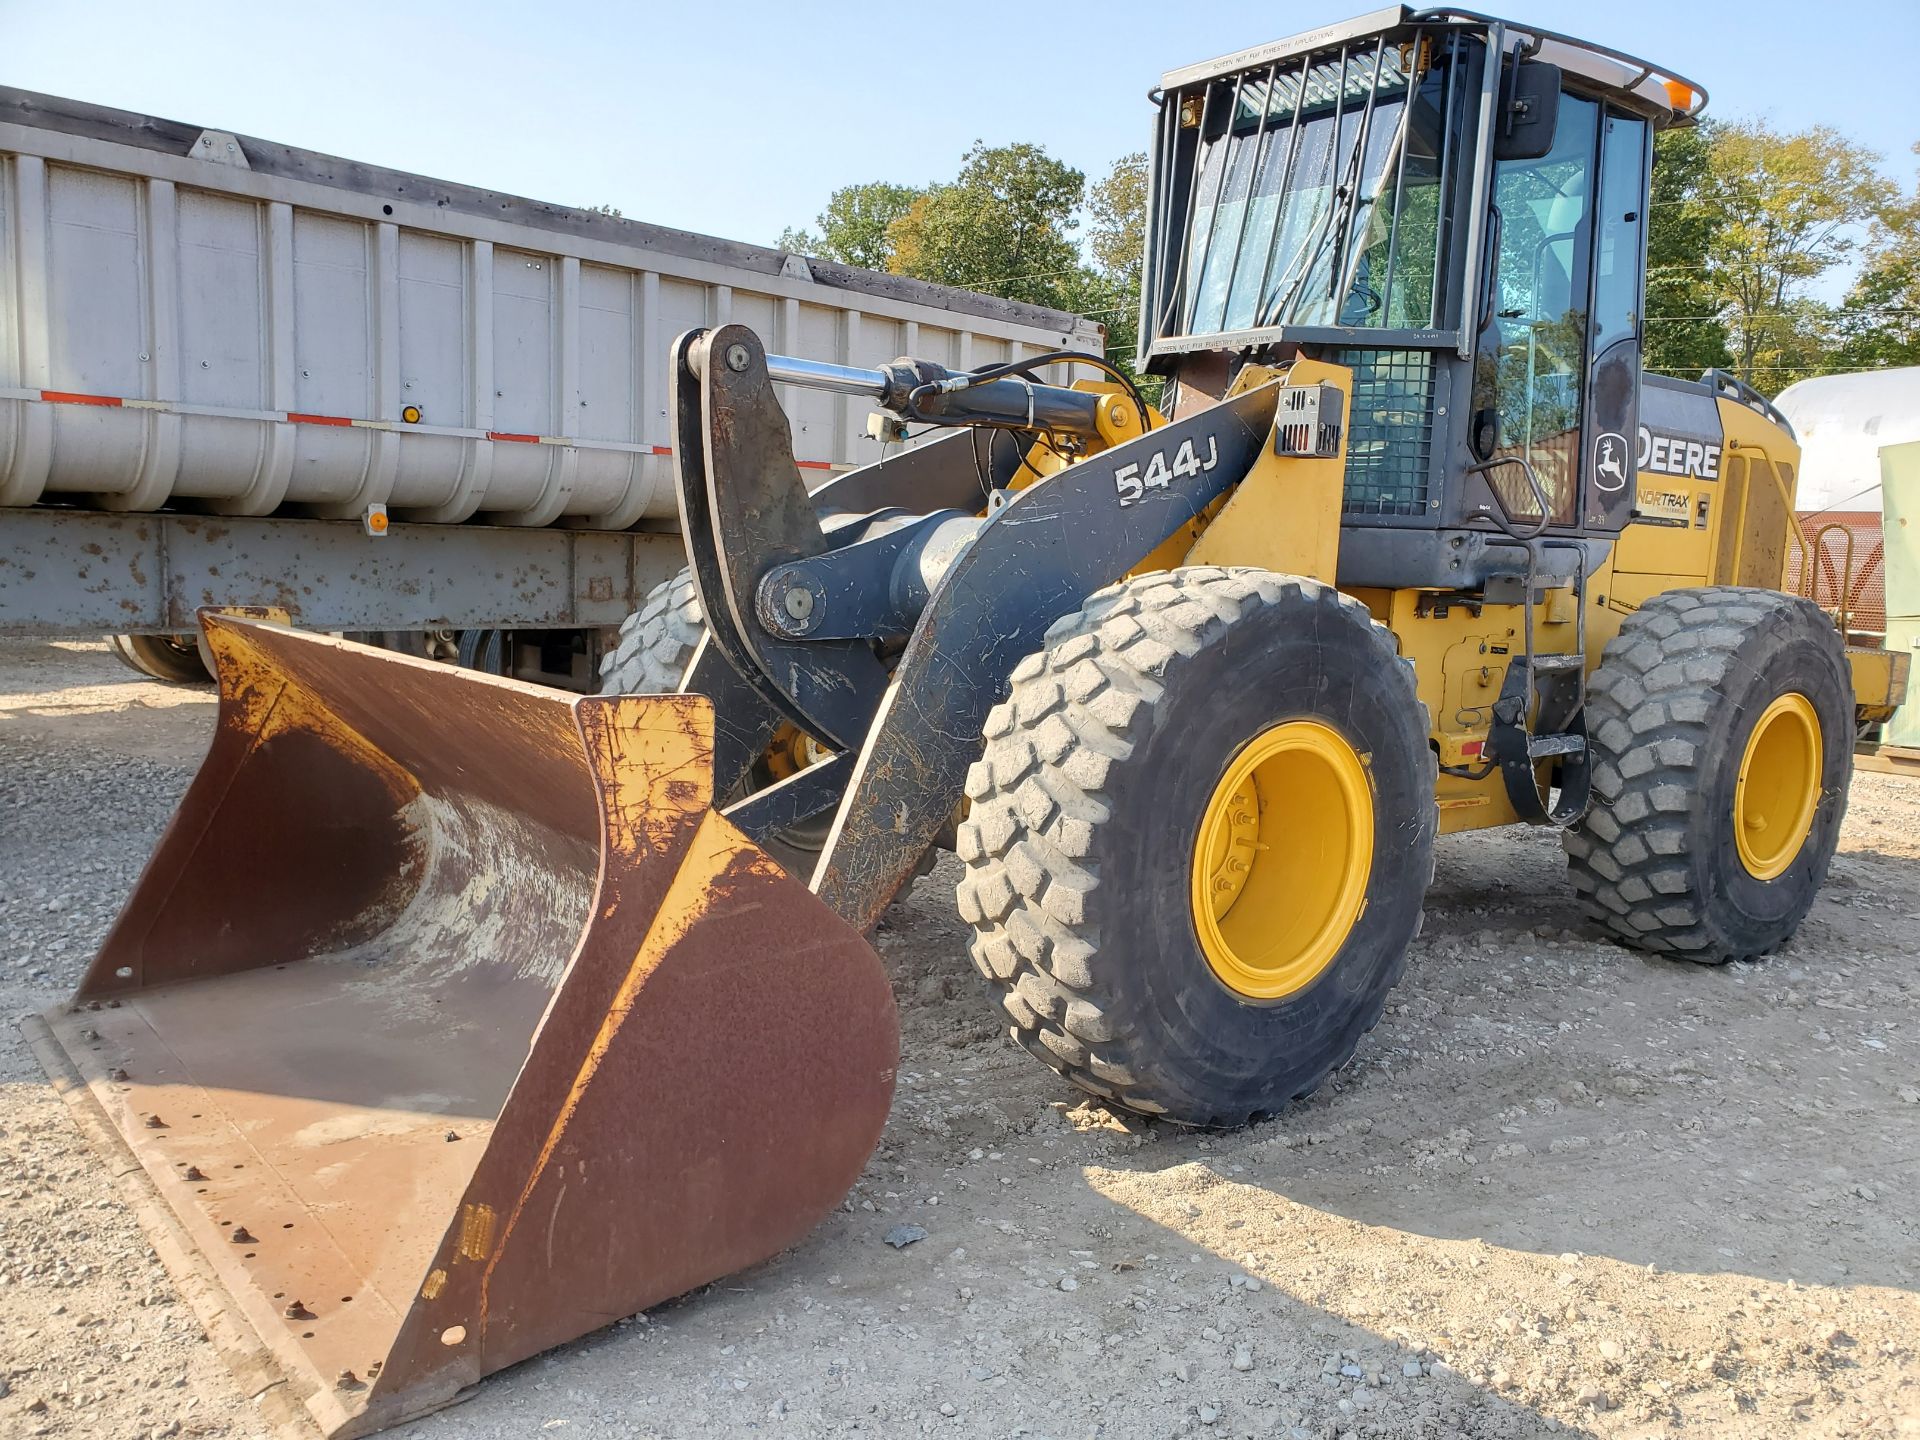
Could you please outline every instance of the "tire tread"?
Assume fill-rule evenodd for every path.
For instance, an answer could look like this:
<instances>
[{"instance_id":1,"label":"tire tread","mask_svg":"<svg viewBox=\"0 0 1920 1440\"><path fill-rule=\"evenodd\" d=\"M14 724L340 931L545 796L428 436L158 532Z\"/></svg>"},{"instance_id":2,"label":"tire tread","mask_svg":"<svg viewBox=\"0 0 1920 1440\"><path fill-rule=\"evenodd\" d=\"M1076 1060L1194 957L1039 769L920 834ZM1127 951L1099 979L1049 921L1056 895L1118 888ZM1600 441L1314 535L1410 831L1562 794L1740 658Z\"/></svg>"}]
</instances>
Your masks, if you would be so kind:
<instances>
[{"instance_id":1,"label":"tire tread","mask_svg":"<svg viewBox=\"0 0 1920 1440\"><path fill-rule=\"evenodd\" d=\"M1083 1090L1142 1114L1163 1114L1170 1106L1138 1062L1139 1038L1111 1016L1115 1005L1097 960L1101 939L1088 920L1088 900L1099 887L1098 831L1117 809L1105 787L1115 766L1125 764L1153 728L1171 658L1196 654L1216 632L1259 604L1293 596L1361 620L1405 684L1406 702L1427 726L1410 663L1400 660L1392 631L1374 621L1363 603L1319 582L1252 568L1192 567L1149 574L1109 586L1048 629L1041 649L1015 667L1009 695L986 720L987 750L966 777L969 815L959 828L959 853L967 867L956 892L961 915L973 928L970 947L973 963L995 992L1014 1041ZM1374 1029L1407 961L1402 949L1347 1049L1286 1098L1302 1099L1349 1059L1360 1035ZM1208 1107L1200 1099L1206 1127L1240 1126L1264 1110Z\"/></svg>"}]
</instances>

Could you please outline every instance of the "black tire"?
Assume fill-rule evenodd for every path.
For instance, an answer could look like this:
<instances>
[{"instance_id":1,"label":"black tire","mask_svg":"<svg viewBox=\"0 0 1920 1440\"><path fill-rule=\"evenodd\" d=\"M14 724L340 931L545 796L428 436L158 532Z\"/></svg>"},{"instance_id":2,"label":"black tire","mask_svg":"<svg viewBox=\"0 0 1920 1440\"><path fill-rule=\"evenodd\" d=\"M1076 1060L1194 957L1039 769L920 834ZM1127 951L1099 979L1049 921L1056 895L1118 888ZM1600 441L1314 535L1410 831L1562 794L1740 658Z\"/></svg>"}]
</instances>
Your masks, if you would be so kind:
<instances>
[{"instance_id":1,"label":"black tire","mask_svg":"<svg viewBox=\"0 0 1920 1440\"><path fill-rule=\"evenodd\" d=\"M1845 649L1831 622L1811 601L1769 590L1713 587L1670 591L1643 604L1607 646L1590 686L1587 714L1594 761L1592 809L1564 838L1572 883L1587 913L1617 939L1636 947L1710 965L1768 954L1790 938L1815 900L1837 844L1851 777L1854 707ZM1818 716L1821 742L1820 792L1804 841L1783 874L1757 879L1741 858L1734 817L1735 791L1748 742L1767 707L1791 692L1805 696Z\"/></svg>"},{"instance_id":2,"label":"black tire","mask_svg":"<svg viewBox=\"0 0 1920 1440\"><path fill-rule=\"evenodd\" d=\"M1324 584L1261 570L1194 567L1136 577L1101 591L1049 630L1043 647L1014 670L1009 696L986 721L987 750L967 778L971 809L959 832L959 913L973 928L972 953L1021 1045L1080 1087L1126 1108L1198 1126L1237 1125L1311 1093L1376 1023L1420 925L1437 824L1434 758L1412 671L1363 605ZM1274 1001L1252 1001L1220 980L1202 952L1189 885L1201 817L1234 756L1255 736L1289 719L1316 720L1340 733L1367 767L1375 835L1362 909L1330 963L1301 989Z\"/></svg>"},{"instance_id":3,"label":"black tire","mask_svg":"<svg viewBox=\"0 0 1920 1440\"><path fill-rule=\"evenodd\" d=\"M200 647L198 635L193 634L134 634L108 636L109 650L130 668L150 678L168 683L203 684L211 682L213 676Z\"/></svg>"},{"instance_id":4,"label":"black tire","mask_svg":"<svg viewBox=\"0 0 1920 1440\"><path fill-rule=\"evenodd\" d=\"M690 572L684 569L650 590L641 608L622 623L616 645L602 658L600 666L600 694L664 694L676 692L704 632L704 618Z\"/></svg>"},{"instance_id":5,"label":"black tire","mask_svg":"<svg viewBox=\"0 0 1920 1440\"><path fill-rule=\"evenodd\" d=\"M642 607L623 622L617 644L602 658L600 694L660 694L677 692L705 630L703 611L689 570L684 569L649 592ZM810 877L833 823L831 810L767 838L763 845L784 867L804 880ZM903 898L916 879L930 871L936 857L930 848L893 898ZM764 787L777 778L758 763L744 788L748 792Z\"/></svg>"}]
</instances>

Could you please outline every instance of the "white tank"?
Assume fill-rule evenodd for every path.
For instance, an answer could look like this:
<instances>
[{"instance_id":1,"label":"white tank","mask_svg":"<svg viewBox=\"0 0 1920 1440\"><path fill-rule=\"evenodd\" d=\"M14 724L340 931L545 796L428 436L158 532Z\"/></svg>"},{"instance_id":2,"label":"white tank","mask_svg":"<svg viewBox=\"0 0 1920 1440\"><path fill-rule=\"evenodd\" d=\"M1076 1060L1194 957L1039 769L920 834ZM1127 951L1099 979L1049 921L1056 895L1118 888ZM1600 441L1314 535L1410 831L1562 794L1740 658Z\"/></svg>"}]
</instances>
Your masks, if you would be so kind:
<instances>
[{"instance_id":1,"label":"white tank","mask_svg":"<svg viewBox=\"0 0 1920 1440\"><path fill-rule=\"evenodd\" d=\"M1811 378L1788 387L1773 402L1794 427L1803 453L1795 507L1803 514L1830 512L1877 513L1882 511L1880 449L1884 446L1920 440L1920 366Z\"/></svg>"},{"instance_id":2,"label":"white tank","mask_svg":"<svg viewBox=\"0 0 1920 1440\"><path fill-rule=\"evenodd\" d=\"M0 87L0 508L74 502L129 513L181 508L235 516L304 515L350 519L381 503L402 520L620 529L675 514L665 364L676 332L732 320L753 326L773 352L864 367L910 353L959 369L1061 349L1100 351L1101 326L1057 311L378 168L247 137ZM868 402L810 391L784 395L801 467L821 475L881 458L864 429Z\"/></svg>"}]
</instances>

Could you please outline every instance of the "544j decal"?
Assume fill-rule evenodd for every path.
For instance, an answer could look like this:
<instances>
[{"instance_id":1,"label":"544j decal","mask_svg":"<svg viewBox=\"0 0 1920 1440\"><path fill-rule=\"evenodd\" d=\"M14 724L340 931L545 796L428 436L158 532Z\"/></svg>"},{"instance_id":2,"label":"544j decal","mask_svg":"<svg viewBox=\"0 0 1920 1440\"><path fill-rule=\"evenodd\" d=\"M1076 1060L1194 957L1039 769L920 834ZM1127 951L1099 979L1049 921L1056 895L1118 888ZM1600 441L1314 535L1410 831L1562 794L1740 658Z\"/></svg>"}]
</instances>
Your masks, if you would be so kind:
<instances>
[{"instance_id":1,"label":"544j decal","mask_svg":"<svg viewBox=\"0 0 1920 1440\"><path fill-rule=\"evenodd\" d=\"M1119 505L1123 508L1139 502L1150 488L1166 489L1172 479L1210 471L1218 464L1217 442L1212 435L1205 438L1206 457L1203 461L1194 440L1183 441L1169 460L1164 450L1155 451L1144 463L1134 462L1118 468L1113 474Z\"/></svg>"}]
</instances>

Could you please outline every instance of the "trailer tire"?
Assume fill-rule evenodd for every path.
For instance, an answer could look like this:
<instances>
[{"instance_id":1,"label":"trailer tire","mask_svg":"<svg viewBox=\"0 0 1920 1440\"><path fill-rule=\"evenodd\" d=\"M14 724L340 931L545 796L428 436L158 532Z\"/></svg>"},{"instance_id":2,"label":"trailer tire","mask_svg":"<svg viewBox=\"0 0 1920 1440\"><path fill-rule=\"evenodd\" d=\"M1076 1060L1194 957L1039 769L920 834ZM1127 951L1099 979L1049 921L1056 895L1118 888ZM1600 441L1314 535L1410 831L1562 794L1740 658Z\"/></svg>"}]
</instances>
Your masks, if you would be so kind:
<instances>
[{"instance_id":1,"label":"trailer tire","mask_svg":"<svg viewBox=\"0 0 1920 1440\"><path fill-rule=\"evenodd\" d=\"M206 660L197 634L129 634L108 636L108 647L115 656L132 669L157 681L184 684L203 684L211 682L213 674Z\"/></svg>"},{"instance_id":2,"label":"trailer tire","mask_svg":"<svg viewBox=\"0 0 1920 1440\"><path fill-rule=\"evenodd\" d=\"M1851 775L1854 705L1845 648L1830 619L1809 600L1763 588L1709 587L1666 591L1643 604L1607 646L1590 685L1587 712L1593 759L1593 804L1583 821L1562 836L1572 882L1586 913L1618 940L1633 947L1709 965L1769 954L1791 937L1813 904L1836 847Z\"/></svg>"},{"instance_id":3,"label":"trailer tire","mask_svg":"<svg viewBox=\"0 0 1920 1440\"><path fill-rule=\"evenodd\" d=\"M1437 830L1435 759L1411 669L1362 604L1319 582L1255 569L1195 567L1137 576L1099 592L1048 630L1043 647L1013 670L1008 697L986 720L986 751L967 776L971 809L959 832L959 914L973 929L971 951L1018 1043L1081 1088L1125 1108L1198 1126L1232 1126L1280 1109L1316 1089L1376 1024L1420 926Z\"/></svg>"}]
</instances>

